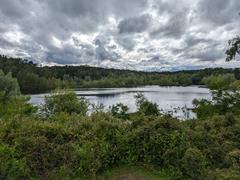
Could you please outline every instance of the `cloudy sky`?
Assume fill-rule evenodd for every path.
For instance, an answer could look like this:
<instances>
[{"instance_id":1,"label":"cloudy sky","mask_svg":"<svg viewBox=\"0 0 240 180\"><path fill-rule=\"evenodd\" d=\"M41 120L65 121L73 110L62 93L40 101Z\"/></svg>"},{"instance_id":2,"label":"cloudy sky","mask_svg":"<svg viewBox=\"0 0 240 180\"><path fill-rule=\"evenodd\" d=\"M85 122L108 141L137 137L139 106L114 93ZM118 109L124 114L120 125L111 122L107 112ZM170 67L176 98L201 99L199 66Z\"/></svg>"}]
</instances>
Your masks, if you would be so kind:
<instances>
[{"instance_id":1,"label":"cloudy sky","mask_svg":"<svg viewBox=\"0 0 240 180\"><path fill-rule=\"evenodd\" d=\"M16 57L21 57L33 60L38 63L45 65L64 64L71 64L73 65L84 64L95 66L119 68L151 71L155 70L159 71L189 69L195 69L220 66L223 67L229 67L240 66L240 57L231 63L226 63L224 53L227 47L227 41L237 35L240 35L240 0L0 0L0 54Z\"/></svg>"}]
</instances>

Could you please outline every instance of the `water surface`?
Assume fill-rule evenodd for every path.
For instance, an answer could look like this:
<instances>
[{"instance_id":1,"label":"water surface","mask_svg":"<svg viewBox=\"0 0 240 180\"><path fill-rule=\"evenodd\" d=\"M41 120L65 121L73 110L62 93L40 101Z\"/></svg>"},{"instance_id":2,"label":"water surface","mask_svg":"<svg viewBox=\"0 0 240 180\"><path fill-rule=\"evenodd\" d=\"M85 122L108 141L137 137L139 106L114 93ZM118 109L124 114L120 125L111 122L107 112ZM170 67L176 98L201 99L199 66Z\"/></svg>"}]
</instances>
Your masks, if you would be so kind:
<instances>
[{"instance_id":1,"label":"water surface","mask_svg":"<svg viewBox=\"0 0 240 180\"><path fill-rule=\"evenodd\" d=\"M192 103L193 99L210 99L211 97L209 89L201 87L195 86L179 87L173 86L169 87L153 86L143 86L145 87L125 88L102 88L80 89L75 91L79 97L86 97L90 103L95 104L103 104L106 109L115 104L119 103L123 103L129 107L129 112L134 112L137 110L134 97L138 92L143 93L146 98L151 101L158 104L159 108L166 112L170 112L176 117L183 119L190 118L194 117L194 115L189 109L193 108ZM44 96L49 94L39 94L35 95L31 95L30 103L34 104L39 104L43 103Z\"/></svg>"}]
</instances>

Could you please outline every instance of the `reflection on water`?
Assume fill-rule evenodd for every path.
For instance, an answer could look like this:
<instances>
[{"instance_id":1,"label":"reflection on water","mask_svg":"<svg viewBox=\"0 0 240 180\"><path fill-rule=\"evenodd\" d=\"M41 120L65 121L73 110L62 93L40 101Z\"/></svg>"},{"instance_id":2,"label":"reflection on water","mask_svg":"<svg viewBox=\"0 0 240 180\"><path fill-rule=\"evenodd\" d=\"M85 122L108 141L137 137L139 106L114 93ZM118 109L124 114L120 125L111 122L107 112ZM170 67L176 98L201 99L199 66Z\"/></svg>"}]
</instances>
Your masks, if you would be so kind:
<instances>
[{"instance_id":1,"label":"reflection on water","mask_svg":"<svg viewBox=\"0 0 240 180\"><path fill-rule=\"evenodd\" d=\"M194 99L203 99L201 98L210 99L211 97L210 93L207 88L203 88L195 86L181 87L172 87L150 86L143 86L145 87L127 88L102 88L80 89L75 92L79 96L83 96L87 98L90 103L96 104L103 104L106 109L113 104L122 103L128 106L130 112L136 112L136 106L134 97L138 92L143 93L146 98L150 101L154 102L158 104L159 108L166 112L172 113L173 116L184 119L194 117L194 115L189 109L193 108L192 101ZM37 95L31 95L31 100L29 101L33 104L39 104L43 103L43 97L48 94L39 94Z\"/></svg>"}]
</instances>

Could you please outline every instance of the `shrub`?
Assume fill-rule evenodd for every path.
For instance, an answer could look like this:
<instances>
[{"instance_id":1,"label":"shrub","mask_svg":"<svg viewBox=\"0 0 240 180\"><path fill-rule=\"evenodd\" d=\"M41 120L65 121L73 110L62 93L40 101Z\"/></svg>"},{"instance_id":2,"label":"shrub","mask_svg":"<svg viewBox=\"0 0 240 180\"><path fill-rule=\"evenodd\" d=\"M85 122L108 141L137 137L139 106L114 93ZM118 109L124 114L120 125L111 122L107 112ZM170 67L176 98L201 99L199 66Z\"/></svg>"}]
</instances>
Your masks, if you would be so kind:
<instances>
[{"instance_id":1,"label":"shrub","mask_svg":"<svg viewBox=\"0 0 240 180\"><path fill-rule=\"evenodd\" d=\"M129 108L121 103L119 103L117 104L112 106L111 108L111 112L113 116L118 118L126 120L129 117L127 111L128 113Z\"/></svg>"},{"instance_id":2,"label":"shrub","mask_svg":"<svg viewBox=\"0 0 240 180\"><path fill-rule=\"evenodd\" d=\"M213 90L225 89L229 87L229 85L235 81L235 78L233 74L223 74L225 75L220 75L214 76L214 75L204 78L203 81L204 84L208 86L207 87Z\"/></svg>"},{"instance_id":3,"label":"shrub","mask_svg":"<svg viewBox=\"0 0 240 180\"><path fill-rule=\"evenodd\" d=\"M229 163L230 163L233 168L238 169L240 170L240 151L239 149L235 149L233 150L227 154L226 158Z\"/></svg>"},{"instance_id":4,"label":"shrub","mask_svg":"<svg viewBox=\"0 0 240 180\"><path fill-rule=\"evenodd\" d=\"M21 159L15 151L16 150L12 148L2 144L0 144L0 179L30 179L30 171L27 166L26 163L25 159Z\"/></svg>"},{"instance_id":5,"label":"shrub","mask_svg":"<svg viewBox=\"0 0 240 180\"><path fill-rule=\"evenodd\" d=\"M193 101L194 109L193 111L195 112L198 118L203 119L207 117L213 116L213 115L218 113L218 110L210 103L212 102L204 99L200 100L194 99Z\"/></svg>"},{"instance_id":6,"label":"shrub","mask_svg":"<svg viewBox=\"0 0 240 180\"><path fill-rule=\"evenodd\" d=\"M156 116L160 114L160 111L157 104L155 103L153 103L147 100L144 96L144 95L139 93L135 96L136 102L138 108L138 112L142 113L146 116L152 116L150 115Z\"/></svg>"},{"instance_id":7,"label":"shrub","mask_svg":"<svg viewBox=\"0 0 240 180\"><path fill-rule=\"evenodd\" d=\"M8 101L4 103L5 102L0 102L0 118L3 117L8 118L6 117L21 116L27 116L32 115L37 112L38 107L35 106L35 107L29 103L28 104L29 97L25 96L12 96L14 97L9 97ZM2 97L0 92L0 98Z\"/></svg>"},{"instance_id":8,"label":"shrub","mask_svg":"<svg viewBox=\"0 0 240 180\"><path fill-rule=\"evenodd\" d=\"M138 161L147 163L151 163L155 165L161 166L166 165L173 163L169 158L169 163L167 158L170 153L170 150L176 148L174 150L181 149L181 146L184 146L185 141L183 137L184 136L182 132L181 126L178 121L170 118L167 119L163 117L151 118L153 117L146 117L141 119L141 123L139 126L138 122L136 127L134 122L132 123L130 128L132 129L128 135L129 137L127 145L129 149L129 157L130 161L134 162L138 162ZM179 156L174 151L175 157ZM179 152L180 158L182 153L180 150ZM177 164L178 159L175 159Z\"/></svg>"},{"instance_id":9,"label":"shrub","mask_svg":"<svg viewBox=\"0 0 240 180\"><path fill-rule=\"evenodd\" d=\"M212 100L208 100L202 99L204 100L194 100L193 103L195 107L194 110L194 112L196 112L198 118L204 119L205 118L210 117L217 114L224 115L227 113L229 113L240 114L240 109L239 111L240 105L240 94L238 91L234 92L220 90L218 91L212 91Z\"/></svg>"},{"instance_id":10,"label":"shrub","mask_svg":"<svg viewBox=\"0 0 240 180\"><path fill-rule=\"evenodd\" d=\"M187 149L182 160L182 165L184 174L185 174L189 177L193 179L205 179L203 178L206 172L206 162L205 158L201 152L201 151L195 148L190 148L188 149Z\"/></svg>"},{"instance_id":11,"label":"shrub","mask_svg":"<svg viewBox=\"0 0 240 180\"><path fill-rule=\"evenodd\" d=\"M62 92L53 94L45 97L45 102L42 108L42 111L45 115L50 116L54 114L64 112L70 114L79 114L85 116L87 112L88 108L88 103L85 98L78 98L76 94L73 92L69 92Z\"/></svg>"},{"instance_id":12,"label":"shrub","mask_svg":"<svg viewBox=\"0 0 240 180\"><path fill-rule=\"evenodd\" d=\"M17 79L13 78L11 73L9 73L6 75L4 75L3 71L0 70L0 91L2 95L1 97L1 101L4 103L6 103L9 99L11 96L15 96L20 94L20 89L18 84Z\"/></svg>"},{"instance_id":13,"label":"shrub","mask_svg":"<svg viewBox=\"0 0 240 180\"><path fill-rule=\"evenodd\" d=\"M234 90L239 90L240 88L240 80L235 80L237 81L232 82L229 87Z\"/></svg>"}]
</instances>

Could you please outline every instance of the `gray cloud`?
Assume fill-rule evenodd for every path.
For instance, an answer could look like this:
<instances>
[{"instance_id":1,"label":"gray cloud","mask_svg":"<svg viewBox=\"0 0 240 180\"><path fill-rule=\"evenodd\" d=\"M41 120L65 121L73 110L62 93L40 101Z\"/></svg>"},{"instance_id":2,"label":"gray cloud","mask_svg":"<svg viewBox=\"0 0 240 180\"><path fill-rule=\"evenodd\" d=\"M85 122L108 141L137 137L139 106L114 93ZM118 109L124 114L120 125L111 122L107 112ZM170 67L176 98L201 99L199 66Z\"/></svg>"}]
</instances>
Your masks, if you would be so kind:
<instances>
[{"instance_id":1,"label":"gray cloud","mask_svg":"<svg viewBox=\"0 0 240 180\"><path fill-rule=\"evenodd\" d=\"M151 32L150 31L150 36L154 38L168 37L175 38L180 38L186 31L188 27L188 23L189 7L187 7L185 3L178 4L180 3L175 3L175 1L157 1L157 3L156 7L160 16L161 16L165 17L166 21L165 23L159 25L159 27Z\"/></svg>"},{"instance_id":2,"label":"gray cloud","mask_svg":"<svg viewBox=\"0 0 240 180\"><path fill-rule=\"evenodd\" d=\"M121 20L118 26L119 31L120 35L122 33L140 33L144 31L148 28L150 24L151 18L150 16L145 14L146 15L144 15L137 17L132 17L127 19Z\"/></svg>"},{"instance_id":3,"label":"gray cloud","mask_svg":"<svg viewBox=\"0 0 240 180\"><path fill-rule=\"evenodd\" d=\"M133 37L131 36L119 36L116 40L118 43L120 45L125 49L129 51L133 50L136 45L136 43Z\"/></svg>"},{"instance_id":4,"label":"gray cloud","mask_svg":"<svg viewBox=\"0 0 240 180\"><path fill-rule=\"evenodd\" d=\"M218 60L222 58L223 62L224 60L223 55L224 57L224 53L223 49L218 49L215 47L207 47L209 48L202 49L198 50L200 49L194 49L196 50L192 52L188 52L185 54L189 56L188 57L195 59L198 59L198 61L206 61L213 62Z\"/></svg>"},{"instance_id":5,"label":"gray cloud","mask_svg":"<svg viewBox=\"0 0 240 180\"><path fill-rule=\"evenodd\" d=\"M198 4L198 8L197 10L200 17L201 18L205 21L209 23L211 23L215 25L223 25L229 23L231 23L238 20L239 22L239 18L238 14L240 10L240 1L238 0L229 0L231 1L221 0L214 1L206 0L200 0L200 1Z\"/></svg>"},{"instance_id":6,"label":"gray cloud","mask_svg":"<svg viewBox=\"0 0 240 180\"><path fill-rule=\"evenodd\" d=\"M108 60L112 61L116 60L120 58L120 54L119 56L116 52L115 53L113 49L112 51L112 48L105 47L105 46L109 40L105 39L105 37L99 36L101 37L97 37L94 42L95 42L96 47L97 45L95 52L96 52L95 56L98 61Z\"/></svg>"},{"instance_id":7,"label":"gray cloud","mask_svg":"<svg viewBox=\"0 0 240 180\"><path fill-rule=\"evenodd\" d=\"M187 46L188 47L192 47L199 44L200 43L208 43L206 44L214 42L212 41L214 40L204 38L200 38L193 36L189 35L185 37L184 41L186 42Z\"/></svg>"},{"instance_id":8,"label":"gray cloud","mask_svg":"<svg viewBox=\"0 0 240 180\"><path fill-rule=\"evenodd\" d=\"M225 66L224 59L224 53L227 46L227 40L240 33L240 0L234 0L227 1L223 0L184 0L180 3L176 0L90 0L57 0L24 0L18 1L0 0L0 53L6 55L27 58L39 63L47 64L51 63L62 64L80 64L97 65L107 67L124 68L128 68L140 70L170 70L196 68L209 66L215 63L221 66Z\"/></svg>"}]
</instances>

